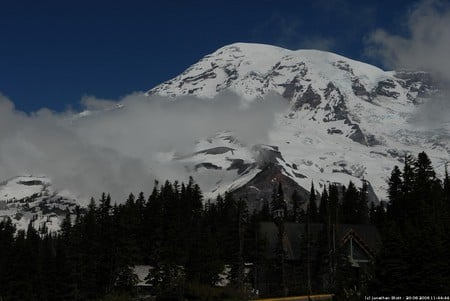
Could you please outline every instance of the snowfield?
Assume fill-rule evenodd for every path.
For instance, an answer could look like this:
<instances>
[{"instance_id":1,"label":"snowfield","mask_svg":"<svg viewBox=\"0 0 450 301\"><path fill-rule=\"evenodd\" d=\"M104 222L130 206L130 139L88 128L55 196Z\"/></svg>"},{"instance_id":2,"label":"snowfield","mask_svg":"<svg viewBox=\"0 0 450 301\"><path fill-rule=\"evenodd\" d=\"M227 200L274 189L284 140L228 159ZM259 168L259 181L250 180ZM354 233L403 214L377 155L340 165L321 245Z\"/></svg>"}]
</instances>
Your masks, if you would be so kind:
<instances>
[{"instance_id":1,"label":"snowfield","mask_svg":"<svg viewBox=\"0 0 450 301\"><path fill-rule=\"evenodd\" d=\"M437 92L437 88L426 72L406 72L384 71L377 67L328 52L313 50L301 50L293 51L269 45L238 43L224 47L205 57L178 76L148 91L147 95L156 94L175 98L185 95L193 95L204 98L212 98L225 89L241 95L244 106L248 102L257 101L269 93L277 93L290 101L290 109L278 116L275 128L270 133L270 145L277 146L283 160L278 159L284 174L306 189L314 182L319 190L325 185L334 182L346 185L350 180L361 186L363 179L369 181L379 199L386 199L386 180L394 165L400 165L405 154L409 153L416 154L425 150L433 161L439 174L443 175L443 165L449 160L450 148L449 138L450 128L448 123L443 123L441 127L432 129L418 126L412 120L422 106L427 106ZM244 185L253 174L248 174L232 182L232 177L222 175L221 170L226 170L228 159L238 157L247 162L249 158L241 148L234 156L227 153L201 157L193 157L191 163L207 162L223 168L211 169L211 174L216 174L217 185L208 185L211 197L228 189ZM217 138L209 147L213 148L224 143ZM197 177L201 180L203 171L199 171ZM198 148L205 148L204 144Z\"/></svg>"}]
</instances>

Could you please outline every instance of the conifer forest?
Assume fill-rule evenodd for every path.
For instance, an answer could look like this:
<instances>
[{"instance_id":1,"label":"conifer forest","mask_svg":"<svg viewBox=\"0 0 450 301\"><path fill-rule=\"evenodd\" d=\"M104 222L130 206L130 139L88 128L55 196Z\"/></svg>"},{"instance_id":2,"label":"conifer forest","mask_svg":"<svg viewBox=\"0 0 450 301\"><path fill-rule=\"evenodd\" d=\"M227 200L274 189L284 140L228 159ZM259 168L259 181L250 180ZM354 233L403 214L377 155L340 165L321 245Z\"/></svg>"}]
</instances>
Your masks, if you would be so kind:
<instances>
[{"instance_id":1,"label":"conifer forest","mask_svg":"<svg viewBox=\"0 0 450 301\"><path fill-rule=\"evenodd\" d=\"M76 214L67 214L58 233L50 232L46 228L36 229L30 225L26 231L17 231L8 218L0 222L0 301L29 300L49 301L64 300L177 300L246 300L268 297L331 293L338 300L361 300L363 296L448 295L450 291L450 180L447 171L443 180L437 177L427 154L423 152L416 157L410 155L405 157L403 166L393 166L387 185L389 200L376 204L367 202L367 186L359 188L350 182L346 187L330 184L319 191L312 185L309 200L301 199L295 191L287 204L281 183L274 185L272 198L263 202L259 210L249 211L245 198L235 198L231 192L211 201L203 198L201 189L192 179L187 183L172 182L156 183L150 195L142 193L130 194L126 201L111 199L107 192L92 200L87 208L77 208ZM378 236L375 249L368 262L355 267L349 259L347 247L337 235L336 228L340 225L359 225L353 229L376 229ZM134 272L134 266L148 266L143 285ZM299 228L298 243L291 240L289 234ZM272 239L264 227L274 230ZM290 248L286 248L286 236L289 240ZM366 238L356 232L355 237Z\"/></svg>"}]
</instances>

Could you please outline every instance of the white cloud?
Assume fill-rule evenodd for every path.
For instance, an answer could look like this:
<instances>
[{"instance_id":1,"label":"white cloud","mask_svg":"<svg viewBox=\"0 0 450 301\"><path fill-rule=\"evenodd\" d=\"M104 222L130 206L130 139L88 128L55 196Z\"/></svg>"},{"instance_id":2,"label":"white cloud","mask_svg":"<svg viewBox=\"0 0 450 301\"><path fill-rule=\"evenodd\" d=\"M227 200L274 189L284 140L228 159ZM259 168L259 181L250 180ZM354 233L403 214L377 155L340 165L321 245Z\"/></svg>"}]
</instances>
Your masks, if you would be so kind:
<instances>
[{"instance_id":1,"label":"white cloud","mask_svg":"<svg viewBox=\"0 0 450 301\"><path fill-rule=\"evenodd\" d=\"M401 36L389 33L382 29L378 29L370 35L366 51L370 55L379 58L386 67L397 69L421 70L430 72L441 92L434 96L432 100L425 105L417 107L413 121L422 126L438 128L449 122L450 114L450 96L448 85L450 81L450 4L444 2L431 0L427 0L419 3L411 9L406 18L407 36Z\"/></svg>"},{"instance_id":2,"label":"white cloud","mask_svg":"<svg viewBox=\"0 0 450 301\"><path fill-rule=\"evenodd\" d=\"M408 15L406 24L408 32L408 36L401 36L389 33L382 29L379 29L372 33L368 41L368 45L367 52L371 55L380 58L386 66L398 69L420 69L430 71L444 80L450 81L450 5L437 1L423 1L413 8Z\"/></svg>"},{"instance_id":3,"label":"white cloud","mask_svg":"<svg viewBox=\"0 0 450 301\"><path fill-rule=\"evenodd\" d=\"M70 112L56 113L44 110L28 115L14 109L13 103L4 97L0 97L0 180L23 174L45 174L52 179L57 189L68 189L85 197L97 196L104 191L109 192L120 200L125 198L128 192L151 191L154 179L176 179L185 180L187 176L184 167L173 164L159 164L161 152L177 151L182 152L191 152L197 139L204 138L222 130L230 130L243 140L252 143L264 142L273 124L274 114L285 107L279 97L272 96L264 100L258 101L247 107L242 107L239 97L233 94L222 94L211 100L205 100L192 97L186 97L175 100L156 96L148 97L140 93L135 93L121 99L122 108L91 115L82 118L72 119ZM109 108L117 103L90 97L81 101L88 109L100 109Z\"/></svg>"}]
</instances>

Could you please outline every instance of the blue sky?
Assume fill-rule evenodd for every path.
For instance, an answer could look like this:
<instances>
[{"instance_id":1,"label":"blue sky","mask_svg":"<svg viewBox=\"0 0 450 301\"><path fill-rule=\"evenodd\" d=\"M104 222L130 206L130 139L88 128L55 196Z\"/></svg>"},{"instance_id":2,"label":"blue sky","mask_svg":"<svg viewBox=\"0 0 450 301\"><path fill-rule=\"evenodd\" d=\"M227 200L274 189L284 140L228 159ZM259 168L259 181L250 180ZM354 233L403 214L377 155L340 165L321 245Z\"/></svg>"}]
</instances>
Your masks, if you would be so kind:
<instances>
[{"instance_id":1,"label":"blue sky","mask_svg":"<svg viewBox=\"0 0 450 301\"><path fill-rule=\"evenodd\" d=\"M144 91L178 74L205 55L225 45L235 42L250 42L272 44L292 49L313 48L332 51L353 58L380 65L379 61L365 55L365 42L369 35L377 29L383 29L392 34L407 35L406 18L408 11L412 10L417 1L406 0L386 1L346 1L340 0L292 1L287 0L221 1L157 1L120 0L108 1L40 1L6 0L0 2L0 91L14 102L17 109L29 112L45 107L55 111L62 111L71 107L77 109L81 98L86 95L109 99L117 99L134 91Z\"/></svg>"}]
</instances>

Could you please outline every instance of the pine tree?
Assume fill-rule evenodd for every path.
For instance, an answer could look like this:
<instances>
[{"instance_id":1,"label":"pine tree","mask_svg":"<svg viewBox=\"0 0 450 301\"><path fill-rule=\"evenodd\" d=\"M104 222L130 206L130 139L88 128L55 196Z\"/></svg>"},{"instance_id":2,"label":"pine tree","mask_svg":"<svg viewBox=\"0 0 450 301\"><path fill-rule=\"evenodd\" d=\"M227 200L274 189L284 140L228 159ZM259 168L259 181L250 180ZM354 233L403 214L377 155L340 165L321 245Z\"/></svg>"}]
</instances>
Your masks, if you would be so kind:
<instances>
[{"instance_id":1,"label":"pine tree","mask_svg":"<svg viewBox=\"0 0 450 301\"><path fill-rule=\"evenodd\" d=\"M354 182L349 182L348 188L345 191L343 197L342 207L343 223L347 223L351 224L359 222L358 221L358 213L357 211L359 195L358 191L353 183Z\"/></svg>"},{"instance_id":2,"label":"pine tree","mask_svg":"<svg viewBox=\"0 0 450 301\"><path fill-rule=\"evenodd\" d=\"M405 212L401 209L404 207L403 203L403 182L401 178L402 174L398 166L394 166L394 168L391 174L389 181L389 185L388 194L390 202L389 204L390 208L390 212L394 215L399 216L404 216Z\"/></svg>"},{"instance_id":3,"label":"pine tree","mask_svg":"<svg viewBox=\"0 0 450 301\"><path fill-rule=\"evenodd\" d=\"M281 182L279 182L277 187L278 188L274 187L272 195L271 208L272 214L277 210L282 210L284 215L285 215L286 211L286 204L284 198L284 193L282 187Z\"/></svg>"},{"instance_id":4,"label":"pine tree","mask_svg":"<svg viewBox=\"0 0 450 301\"><path fill-rule=\"evenodd\" d=\"M448 237L450 237L450 179L448 171L447 162L445 165L445 175L443 183L443 195L442 199L443 207L443 211L442 213L444 218L443 218L447 228L448 233ZM449 244L449 248L450 246L450 238L448 238Z\"/></svg>"},{"instance_id":5,"label":"pine tree","mask_svg":"<svg viewBox=\"0 0 450 301\"><path fill-rule=\"evenodd\" d=\"M391 203L382 223L383 227L381 232L383 242L381 250L378 255L375 267L375 275L371 291L383 294L391 294L404 295L409 294L416 295L431 294L438 295L444 293L450 280L448 272L450 262L448 254L449 240L449 232L446 228L445 215L442 211L442 202L444 188L436 178L428 156L424 153L420 153L416 161L412 163L412 157L408 156L405 160L405 165L403 174L402 195L401 202L396 202L396 193L390 193ZM390 186L390 191L399 191ZM392 187L396 181L390 181ZM395 169L393 175L399 173ZM431 249L433 255L429 256Z\"/></svg>"},{"instance_id":6,"label":"pine tree","mask_svg":"<svg viewBox=\"0 0 450 301\"><path fill-rule=\"evenodd\" d=\"M15 229L12 223L10 217L0 221L0 279L0 283L4 284L8 282L9 275L8 271L12 269L13 262L11 262L11 258L13 258L14 237ZM6 296L7 289L7 285L0 285L0 299L2 296Z\"/></svg>"},{"instance_id":7,"label":"pine tree","mask_svg":"<svg viewBox=\"0 0 450 301\"><path fill-rule=\"evenodd\" d=\"M379 295L384 295L395 294L402 295L412 293L407 291L411 285L406 281L409 279L408 272L409 266L407 256L406 242L404 241L399 228L395 223L389 222L383 230L382 240L383 246L379 254L377 255L375 267L375 276L370 286L370 291Z\"/></svg>"},{"instance_id":8,"label":"pine tree","mask_svg":"<svg viewBox=\"0 0 450 301\"><path fill-rule=\"evenodd\" d=\"M271 219L270 209L269 202L265 199L264 198L263 203L261 209L261 210L259 213L262 222L263 221L270 221Z\"/></svg>"},{"instance_id":9,"label":"pine tree","mask_svg":"<svg viewBox=\"0 0 450 301\"><path fill-rule=\"evenodd\" d=\"M291 197L292 203L293 204L292 209L292 213L290 217L290 220L297 223L300 222L301 198L298 193L297 190L294 190Z\"/></svg>"},{"instance_id":10,"label":"pine tree","mask_svg":"<svg viewBox=\"0 0 450 301\"><path fill-rule=\"evenodd\" d=\"M448 163L446 163L445 166L445 175L443 183L443 186L445 199L448 203L450 200L450 177L448 171Z\"/></svg>"},{"instance_id":11,"label":"pine tree","mask_svg":"<svg viewBox=\"0 0 450 301\"><path fill-rule=\"evenodd\" d=\"M330 254L329 235L329 229L328 225L324 222L323 227L318 236L316 244L317 252L314 257L317 259L312 262L312 275L311 275L313 291L318 292L325 292L329 290L329 282L328 275L330 271L329 268L330 264L329 259L330 261L329 252Z\"/></svg>"},{"instance_id":12,"label":"pine tree","mask_svg":"<svg viewBox=\"0 0 450 301\"><path fill-rule=\"evenodd\" d=\"M237 204L236 216L237 228L237 233L238 246L235 259L231 267L232 279L240 290L244 290L244 257L245 239L245 235L248 225L248 211L246 201L240 198Z\"/></svg>"},{"instance_id":13,"label":"pine tree","mask_svg":"<svg viewBox=\"0 0 450 301\"><path fill-rule=\"evenodd\" d=\"M319 208L319 212L320 220L321 223L329 223L329 200L328 193L326 187L324 187L321 197Z\"/></svg>"},{"instance_id":14,"label":"pine tree","mask_svg":"<svg viewBox=\"0 0 450 301\"><path fill-rule=\"evenodd\" d=\"M27 271L29 274L29 279L30 285L32 289L31 295L34 297L32 298L37 300L42 281L41 276L41 268L39 260L39 256L41 248L41 243L39 235L37 231L33 225L33 221L30 221L27 229L26 238L26 255L28 257L23 259L27 262Z\"/></svg>"},{"instance_id":15,"label":"pine tree","mask_svg":"<svg viewBox=\"0 0 450 301\"><path fill-rule=\"evenodd\" d=\"M102 249L101 246L99 223L98 216L98 210L95 201L92 197L89 204L81 226L81 231L83 239L79 248L82 250L82 256L81 273L83 280L80 288L83 292L83 295L88 299L93 299L98 296L101 289L98 285L98 273L100 269L100 258Z\"/></svg>"},{"instance_id":16,"label":"pine tree","mask_svg":"<svg viewBox=\"0 0 450 301\"><path fill-rule=\"evenodd\" d=\"M342 218L339 213L340 213L339 195L339 191L337 186L334 184L329 186L329 201L330 207L329 205L330 213L330 223L332 224L336 224L340 222Z\"/></svg>"},{"instance_id":17,"label":"pine tree","mask_svg":"<svg viewBox=\"0 0 450 301\"><path fill-rule=\"evenodd\" d=\"M158 259L162 243L163 237L163 203L160 196L158 182L156 181L154 185L152 193L149 197L144 209L143 226L143 246L144 262L147 264L154 264L154 261ZM185 190L184 183L182 186L182 191Z\"/></svg>"},{"instance_id":18,"label":"pine tree","mask_svg":"<svg viewBox=\"0 0 450 301\"><path fill-rule=\"evenodd\" d=\"M8 271L8 284L6 290L6 300L32 300L37 298L33 294L33 284L34 264L35 266L33 253L35 250L30 249L31 245L29 241L27 242L25 231L19 230L16 235L12 254L14 255L10 259L12 263L11 270Z\"/></svg>"},{"instance_id":19,"label":"pine tree","mask_svg":"<svg viewBox=\"0 0 450 301\"><path fill-rule=\"evenodd\" d=\"M309 219L309 222L312 223L318 222L318 210L316 200L316 193L314 188L314 184L312 183L311 185L310 196L307 210L307 214Z\"/></svg>"},{"instance_id":20,"label":"pine tree","mask_svg":"<svg viewBox=\"0 0 450 301\"><path fill-rule=\"evenodd\" d=\"M425 152L422 152L418 155L414 169L416 175L416 179L415 184L418 185L424 184L426 183L430 183L435 180L436 175L431 163L431 161L428 156Z\"/></svg>"},{"instance_id":21,"label":"pine tree","mask_svg":"<svg viewBox=\"0 0 450 301\"><path fill-rule=\"evenodd\" d=\"M275 223L277 227L277 241L275 251L275 273L277 274L279 281L278 285L281 292L286 297L288 294L287 278L286 265L287 255L284 248L284 241L286 233L285 232L285 227L283 219L280 217L275 218Z\"/></svg>"},{"instance_id":22,"label":"pine tree","mask_svg":"<svg viewBox=\"0 0 450 301\"><path fill-rule=\"evenodd\" d=\"M414 187L414 194L413 203L415 216L422 220L426 220L428 216L433 224L433 220L437 219L442 206L440 201L441 189L440 182L436 179L436 175L431 163L431 161L426 153L423 152L418 154L414 170L415 174Z\"/></svg>"},{"instance_id":23,"label":"pine tree","mask_svg":"<svg viewBox=\"0 0 450 301\"><path fill-rule=\"evenodd\" d=\"M357 223L362 224L368 224L369 222L369 210L367 202L368 189L368 185L366 181L363 181L363 185L359 194L359 198L357 207L358 215Z\"/></svg>"},{"instance_id":24,"label":"pine tree","mask_svg":"<svg viewBox=\"0 0 450 301\"><path fill-rule=\"evenodd\" d=\"M403 179L403 183L402 187L404 199L405 203L409 198L410 194L413 190L414 180L414 164L415 160L413 156L409 154L406 154L404 158Z\"/></svg>"},{"instance_id":25,"label":"pine tree","mask_svg":"<svg viewBox=\"0 0 450 301\"><path fill-rule=\"evenodd\" d=\"M386 218L385 209L383 205L383 202L381 202L377 205L373 204L372 202L370 209L370 223L377 226L378 229L382 229L381 228L384 224Z\"/></svg>"},{"instance_id":26,"label":"pine tree","mask_svg":"<svg viewBox=\"0 0 450 301\"><path fill-rule=\"evenodd\" d=\"M103 193L100 200L97 219L98 219L99 235L99 261L97 273L97 281L100 291L107 293L111 292L115 279L115 273L116 268L115 263L116 258L114 257L116 249L114 243L114 227L112 215L112 203L110 195Z\"/></svg>"}]
</instances>

